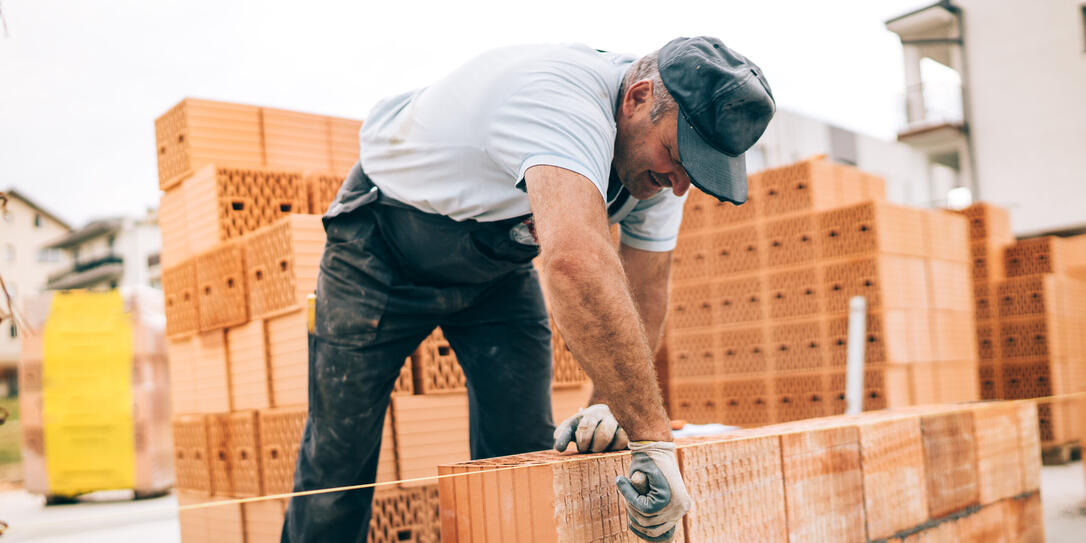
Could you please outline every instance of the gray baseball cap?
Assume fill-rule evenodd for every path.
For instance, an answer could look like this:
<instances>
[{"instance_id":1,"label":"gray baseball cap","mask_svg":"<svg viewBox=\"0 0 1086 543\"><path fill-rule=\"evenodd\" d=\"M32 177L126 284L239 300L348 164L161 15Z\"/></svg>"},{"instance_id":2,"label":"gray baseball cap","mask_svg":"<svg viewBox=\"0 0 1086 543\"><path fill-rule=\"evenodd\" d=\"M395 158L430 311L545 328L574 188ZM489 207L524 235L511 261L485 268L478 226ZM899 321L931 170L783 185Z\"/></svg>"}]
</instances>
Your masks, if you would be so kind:
<instances>
[{"instance_id":1,"label":"gray baseball cap","mask_svg":"<svg viewBox=\"0 0 1086 543\"><path fill-rule=\"evenodd\" d=\"M694 186L722 201L740 204L747 200L747 182L744 153L762 136L775 111L775 102L770 88L760 68L716 39L702 36L691 38L676 38L660 49L658 59L659 70L663 83L679 106L677 137L680 159Z\"/></svg>"}]
</instances>

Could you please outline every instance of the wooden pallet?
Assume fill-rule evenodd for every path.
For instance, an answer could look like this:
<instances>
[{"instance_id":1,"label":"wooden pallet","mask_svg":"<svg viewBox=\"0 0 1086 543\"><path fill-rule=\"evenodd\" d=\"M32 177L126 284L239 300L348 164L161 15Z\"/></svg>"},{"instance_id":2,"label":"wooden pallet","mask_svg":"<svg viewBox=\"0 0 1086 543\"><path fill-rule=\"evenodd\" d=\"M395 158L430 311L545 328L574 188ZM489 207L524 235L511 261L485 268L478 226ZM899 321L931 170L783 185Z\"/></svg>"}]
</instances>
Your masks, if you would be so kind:
<instances>
[{"instance_id":1,"label":"wooden pallet","mask_svg":"<svg viewBox=\"0 0 1086 543\"><path fill-rule=\"evenodd\" d=\"M1047 466L1050 465L1063 465L1082 458L1082 451L1079 441L1076 440L1061 444L1046 444L1042 445L1042 464Z\"/></svg>"}]
</instances>

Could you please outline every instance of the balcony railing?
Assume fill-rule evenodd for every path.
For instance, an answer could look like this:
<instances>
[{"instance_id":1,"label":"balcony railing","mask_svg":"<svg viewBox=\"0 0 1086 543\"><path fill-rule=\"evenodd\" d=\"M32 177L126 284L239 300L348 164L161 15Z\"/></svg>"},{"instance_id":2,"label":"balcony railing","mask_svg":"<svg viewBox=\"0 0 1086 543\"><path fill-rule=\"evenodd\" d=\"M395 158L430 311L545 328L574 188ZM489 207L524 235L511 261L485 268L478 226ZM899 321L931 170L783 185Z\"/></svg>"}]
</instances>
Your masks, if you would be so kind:
<instances>
[{"instance_id":1,"label":"balcony railing","mask_svg":"<svg viewBox=\"0 0 1086 543\"><path fill-rule=\"evenodd\" d=\"M947 124L960 125L964 123L963 106L963 90L960 84L954 83L926 83L909 86L901 97L904 108L905 119L899 132L906 132L925 127Z\"/></svg>"},{"instance_id":2,"label":"balcony railing","mask_svg":"<svg viewBox=\"0 0 1086 543\"><path fill-rule=\"evenodd\" d=\"M78 261L71 267L61 271L50 274L47 279L47 283L52 283L68 274L79 273L104 265L117 263L118 264L123 263L123 258L111 253L84 261Z\"/></svg>"}]
</instances>

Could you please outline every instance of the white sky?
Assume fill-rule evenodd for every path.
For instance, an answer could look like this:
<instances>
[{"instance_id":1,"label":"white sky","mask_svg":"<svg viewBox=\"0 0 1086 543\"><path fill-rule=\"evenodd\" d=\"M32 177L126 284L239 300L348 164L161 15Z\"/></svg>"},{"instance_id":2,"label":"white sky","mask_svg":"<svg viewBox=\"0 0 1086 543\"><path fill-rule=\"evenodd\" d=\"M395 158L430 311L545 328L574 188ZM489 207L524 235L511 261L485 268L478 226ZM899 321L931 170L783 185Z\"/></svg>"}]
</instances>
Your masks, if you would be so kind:
<instances>
[{"instance_id":1,"label":"white sky","mask_svg":"<svg viewBox=\"0 0 1086 543\"><path fill-rule=\"evenodd\" d=\"M378 98L430 83L480 51L507 44L574 41L609 50L643 55L679 35L714 35L764 68L779 106L869 134L892 138L900 121L903 78L901 49L897 36L884 29L883 20L928 4L933 0L726 0L691 2L676 0L605 2L591 0L395 2L229 0L0 0L10 35L0 39L0 191L12 186L76 226L105 215L140 214L158 200L153 120L185 96L232 101L362 119Z\"/></svg>"}]
</instances>

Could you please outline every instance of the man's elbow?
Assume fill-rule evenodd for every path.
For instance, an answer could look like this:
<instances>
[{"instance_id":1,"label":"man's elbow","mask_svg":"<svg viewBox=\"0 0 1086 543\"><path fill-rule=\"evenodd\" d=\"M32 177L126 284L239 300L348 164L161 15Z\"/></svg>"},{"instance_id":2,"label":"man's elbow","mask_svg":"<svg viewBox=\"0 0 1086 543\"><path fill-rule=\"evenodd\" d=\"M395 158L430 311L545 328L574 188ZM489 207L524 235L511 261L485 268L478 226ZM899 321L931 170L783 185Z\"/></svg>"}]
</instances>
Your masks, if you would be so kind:
<instances>
[{"instance_id":1,"label":"man's elbow","mask_svg":"<svg viewBox=\"0 0 1086 543\"><path fill-rule=\"evenodd\" d=\"M592 278L599 278L604 272L604 260L601 256L590 251L578 249L568 249L548 254L544 252L543 267L543 274L547 282L553 287L560 287L566 285L580 285L591 282Z\"/></svg>"}]
</instances>

